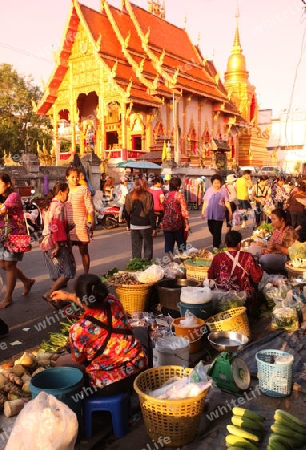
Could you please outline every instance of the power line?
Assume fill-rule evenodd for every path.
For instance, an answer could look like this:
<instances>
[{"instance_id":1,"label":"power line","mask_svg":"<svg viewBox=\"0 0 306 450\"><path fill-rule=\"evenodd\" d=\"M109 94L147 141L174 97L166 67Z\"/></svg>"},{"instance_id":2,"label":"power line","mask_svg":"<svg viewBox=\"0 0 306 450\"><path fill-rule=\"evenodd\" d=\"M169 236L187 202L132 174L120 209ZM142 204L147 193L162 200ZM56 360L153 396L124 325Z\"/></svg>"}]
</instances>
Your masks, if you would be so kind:
<instances>
[{"instance_id":1,"label":"power line","mask_svg":"<svg viewBox=\"0 0 306 450\"><path fill-rule=\"evenodd\" d=\"M41 61L49 63L53 63L54 61L51 60L38 55L24 50L16 47L11 46L10 44L5 44L7 43L0 42L0 46L1 46L10 50L30 57L35 58Z\"/></svg>"}]
</instances>

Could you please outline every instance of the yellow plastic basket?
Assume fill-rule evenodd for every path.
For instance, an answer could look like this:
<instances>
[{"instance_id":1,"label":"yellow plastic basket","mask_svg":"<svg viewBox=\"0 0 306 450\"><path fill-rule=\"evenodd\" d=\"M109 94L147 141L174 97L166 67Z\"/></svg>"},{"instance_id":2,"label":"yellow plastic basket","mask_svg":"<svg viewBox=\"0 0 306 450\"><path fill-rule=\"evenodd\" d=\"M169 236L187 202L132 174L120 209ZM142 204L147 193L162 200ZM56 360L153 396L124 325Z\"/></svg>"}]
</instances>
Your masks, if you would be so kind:
<instances>
[{"instance_id":1,"label":"yellow plastic basket","mask_svg":"<svg viewBox=\"0 0 306 450\"><path fill-rule=\"evenodd\" d=\"M162 436L165 447L177 447L185 445L193 441L197 435L201 419L202 412L205 404L205 399L209 391L209 388L196 397L191 397L178 400L171 400L159 399L146 394L147 391L161 387L167 381L173 377L182 377L189 374L192 369L179 366L162 366L155 368L146 370L137 376L134 382L134 388L139 397L141 409L145 425L150 438L157 442Z\"/></svg>"},{"instance_id":2,"label":"yellow plastic basket","mask_svg":"<svg viewBox=\"0 0 306 450\"><path fill-rule=\"evenodd\" d=\"M141 311L145 311L146 309L149 293L152 285L146 285L122 285L116 288L116 293L119 299L123 306L126 313L130 315L135 312Z\"/></svg>"},{"instance_id":3,"label":"yellow plastic basket","mask_svg":"<svg viewBox=\"0 0 306 450\"><path fill-rule=\"evenodd\" d=\"M240 307L238 308L233 308L223 312L221 312L205 320L205 322L211 332L224 331L240 332L250 338L250 330L249 323L245 307Z\"/></svg>"},{"instance_id":4,"label":"yellow plastic basket","mask_svg":"<svg viewBox=\"0 0 306 450\"><path fill-rule=\"evenodd\" d=\"M207 274L209 269L209 266L201 267L194 266L190 264L189 265L187 261L184 263L186 270L186 278L189 279L193 279L201 283L207 278ZM211 262L213 261L211 260L206 260Z\"/></svg>"}]
</instances>

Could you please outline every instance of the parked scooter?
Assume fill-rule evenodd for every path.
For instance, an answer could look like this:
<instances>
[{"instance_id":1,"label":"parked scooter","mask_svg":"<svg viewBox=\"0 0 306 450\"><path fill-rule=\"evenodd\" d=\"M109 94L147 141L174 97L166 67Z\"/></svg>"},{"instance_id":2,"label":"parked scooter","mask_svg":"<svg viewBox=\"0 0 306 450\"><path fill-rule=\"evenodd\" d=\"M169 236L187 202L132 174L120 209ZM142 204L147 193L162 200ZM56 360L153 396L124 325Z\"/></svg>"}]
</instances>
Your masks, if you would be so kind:
<instances>
[{"instance_id":1,"label":"parked scooter","mask_svg":"<svg viewBox=\"0 0 306 450\"><path fill-rule=\"evenodd\" d=\"M31 235L36 235L40 236L42 232L43 228L43 225L41 212L39 207L35 201L33 197L35 193L35 190L31 190L31 196L30 198L25 200L24 203L24 217L27 223L28 229Z\"/></svg>"},{"instance_id":2,"label":"parked scooter","mask_svg":"<svg viewBox=\"0 0 306 450\"><path fill-rule=\"evenodd\" d=\"M115 206L109 206L103 207L98 211L96 213L96 219L98 223L98 224L102 225L103 228L109 229L114 228L119 226L119 217L120 209L119 207L114 205Z\"/></svg>"}]
</instances>

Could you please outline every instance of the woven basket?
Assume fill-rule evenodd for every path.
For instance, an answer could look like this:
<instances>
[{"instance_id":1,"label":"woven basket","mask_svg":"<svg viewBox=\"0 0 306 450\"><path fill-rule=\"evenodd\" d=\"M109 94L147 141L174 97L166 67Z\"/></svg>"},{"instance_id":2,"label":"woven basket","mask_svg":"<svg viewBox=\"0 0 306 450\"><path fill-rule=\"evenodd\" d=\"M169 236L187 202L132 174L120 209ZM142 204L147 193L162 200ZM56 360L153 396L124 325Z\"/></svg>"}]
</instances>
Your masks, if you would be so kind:
<instances>
[{"instance_id":1,"label":"woven basket","mask_svg":"<svg viewBox=\"0 0 306 450\"><path fill-rule=\"evenodd\" d=\"M205 320L206 325L209 327L210 332L225 331L239 332L250 338L250 330L249 323L245 307L239 307L230 309L224 312L221 312Z\"/></svg>"},{"instance_id":2,"label":"woven basket","mask_svg":"<svg viewBox=\"0 0 306 450\"><path fill-rule=\"evenodd\" d=\"M290 353L271 349L263 350L256 353L257 367L259 386L260 389L265 395L273 397L285 397L291 394L292 388L292 375L293 357L291 362L284 364L275 364L271 362L271 357L275 358L279 356L292 356Z\"/></svg>"},{"instance_id":3,"label":"woven basket","mask_svg":"<svg viewBox=\"0 0 306 450\"><path fill-rule=\"evenodd\" d=\"M130 315L135 312L141 311L145 311L147 304L149 293L152 285L143 284L141 285L122 285L116 288L116 294L123 306L126 313Z\"/></svg>"},{"instance_id":4,"label":"woven basket","mask_svg":"<svg viewBox=\"0 0 306 450\"><path fill-rule=\"evenodd\" d=\"M207 278L207 274L209 269L209 266L205 267L199 267L191 265L186 261L184 264L186 269L186 278L189 279L193 279L201 283ZM206 260L211 262L213 261L211 260Z\"/></svg>"},{"instance_id":5,"label":"woven basket","mask_svg":"<svg viewBox=\"0 0 306 450\"><path fill-rule=\"evenodd\" d=\"M161 366L156 368L146 370L137 376L134 382L134 388L139 397L141 409L147 431L151 439L157 442L160 437L167 438L168 443L163 440L165 447L177 447L182 446L191 442L195 439L198 431L205 402L205 398L208 393L208 389L196 397L192 397L176 400L168 400L155 398L146 394L147 391L161 387L167 381L173 377L182 377L189 374L192 369L184 369L180 366Z\"/></svg>"}]
</instances>

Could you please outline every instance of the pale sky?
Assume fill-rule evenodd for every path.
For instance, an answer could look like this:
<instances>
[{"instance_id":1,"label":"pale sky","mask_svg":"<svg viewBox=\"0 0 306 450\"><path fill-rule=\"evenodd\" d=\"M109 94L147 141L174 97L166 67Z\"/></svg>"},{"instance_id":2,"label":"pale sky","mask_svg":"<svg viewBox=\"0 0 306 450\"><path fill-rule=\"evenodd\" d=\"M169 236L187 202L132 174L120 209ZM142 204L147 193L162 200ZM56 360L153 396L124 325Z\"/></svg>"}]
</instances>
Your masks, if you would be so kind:
<instances>
[{"instance_id":1,"label":"pale sky","mask_svg":"<svg viewBox=\"0 0 306 450\"><path fill-rule=\"evenodd\" d=\"M273 109L273 117L277 117L285 109L306 111L306 63L305 59L306 33L306 11L301 0L165 0L166 8L166 20L180 27L184 27L186 15L187 19L186 28L193 43L198 43L198 33L200 33L200 46L203 57L213 60L223 80L234 39L236 22L235 15L238 3L240 12L239 25L241 46L245 57L250 83L255 85L260 109ZM10 63L22 75L32 75L36 83L41 86L41 79L47 82L54 67L52 48L58 50L62 38L72 0L0 0L0 63ZM80 2L99 11L100 0L83 0ZM147 0L133 0L139 6L147 10ZM122 0L109 0L110 4L119 7Z\"/></svg>"}]
</instances>

